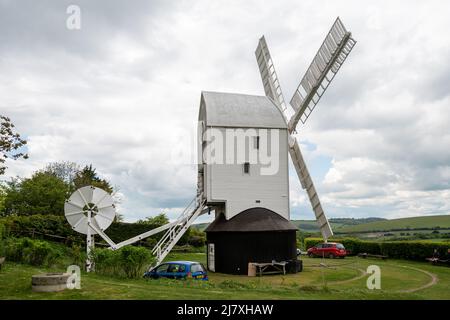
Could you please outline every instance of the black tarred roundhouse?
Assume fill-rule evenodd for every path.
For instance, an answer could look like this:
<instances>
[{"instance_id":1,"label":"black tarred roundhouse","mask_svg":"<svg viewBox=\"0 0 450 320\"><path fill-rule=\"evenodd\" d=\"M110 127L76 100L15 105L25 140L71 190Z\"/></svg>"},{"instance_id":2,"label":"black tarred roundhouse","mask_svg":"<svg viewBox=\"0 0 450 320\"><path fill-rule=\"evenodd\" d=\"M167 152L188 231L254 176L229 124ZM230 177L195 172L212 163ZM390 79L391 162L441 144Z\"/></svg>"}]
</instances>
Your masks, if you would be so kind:
<instances>
[{"instance_id":1,"label":"black tarred roundhouse","mask_svg":"<svg viewBox=\"0 0 450 320\"><path fill-rule=\"evenodd\" d=\"M227 221L223 214L219 214L213 222L208 227L205 231L207 235L208 259L208 269L216 272L234 274L248 274L248 262L268 263L275 261L294 261L297 259L296 252L296 231L298 230L292 223L273 211L263 208L252 208L244 211Z\"/></svg>"}]
</instances>

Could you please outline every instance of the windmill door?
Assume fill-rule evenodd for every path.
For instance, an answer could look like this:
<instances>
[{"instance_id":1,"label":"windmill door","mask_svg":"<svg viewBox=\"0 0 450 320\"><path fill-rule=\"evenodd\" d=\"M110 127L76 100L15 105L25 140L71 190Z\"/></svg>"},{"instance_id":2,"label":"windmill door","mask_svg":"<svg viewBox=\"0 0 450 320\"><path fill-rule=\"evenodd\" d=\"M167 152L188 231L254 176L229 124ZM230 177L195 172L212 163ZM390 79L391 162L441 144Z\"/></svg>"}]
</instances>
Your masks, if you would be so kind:
<instances>
[{"instance_id":1,"label":"windmill door","mask_svg":"<svg viewBox=\"0 0 450 320\"><path fill-rule=\"evenodd\" d=\"M209 243L208 246L208 269L211 271L215 272L215 247L214 243Z\"/></svg>"}]
</instances>

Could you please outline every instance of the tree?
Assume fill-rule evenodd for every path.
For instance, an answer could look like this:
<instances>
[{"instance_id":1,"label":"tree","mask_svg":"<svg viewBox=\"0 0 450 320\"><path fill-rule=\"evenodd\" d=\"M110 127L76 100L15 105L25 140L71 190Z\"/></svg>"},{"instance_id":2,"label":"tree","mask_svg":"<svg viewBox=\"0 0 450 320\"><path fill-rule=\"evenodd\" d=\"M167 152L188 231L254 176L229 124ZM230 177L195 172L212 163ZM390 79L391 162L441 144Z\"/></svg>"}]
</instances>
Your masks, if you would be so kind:
<instances>
[{"instance_id":1,"label":"tree","mask_svg":"<svg viewBox=\"0 0 450 320\"><path fill-rule=\"evenodd\" d=\"M73 181L76 175L80 170L80 165L74 162L67 161L64 161L60 162L53 162L46 165L46 166L43 170L43 172L47 173L52 174L69 184L73 184Z\"/></svg>"},{"instance_id":2,"label":"tree","mask_svg":"<svg viewBox=\"0 0 450 320\"><path fill-rule=\"evenodd\" d=\"M4 183L2 182L0 182L0 217L4 211L5 205L5 201L7 194L7 189Z\"/></svg>"},{"instance_id":3,"label":"tree","mask_svg":"<svg viewBox=\"0 0 450 320\"><path fill-rule=\"evenodd\" d=\"M2 116L0 114L0 175L4 174L7 168L4 164L7 158L11 159L16 160L20 158L27 159L29 155L18 150L27 144L26 140L22 139L19 134L14 131L14 125L8 117Z\"/></svg>"},{"instance_id":4,"label":"tree","mask_svg":"<svg viewBox=\"0 0 450 320\"><path fill-rule=\"evenodd\" d=\"M109 182L105 179L99 178L94 167L93 169L92 165L85 166L85 167L80 171L78 171L75 175L73 179L73 185L75 190L82 187L91 185L102 189L111 194L113 192L113 188Z\"/></svg>"},{"instance_id":5,"label":"tree","mask_svg":"<svg viewBox=\"0 0 450 320\"><path fill-rule=\"evenodd\" d=\"M6 197L4 203L4 215L10 215L14 214L19 215L29 215L40 214L47 215L51 214L56 215L64 215L64 204L65 200L70 194L70 190L69 185L59 178L52 174L37 171L31 178L21 180L18 178L13 179L7 183L6 192Z\"/></svg>"},{"instance_id":6,"label":"tree","mask_svg":"<svg viewBox=\"0 0 450 320\"><path fill-rule=\"evenodd\" d=\"M166 224L169 223L169 220L166 214L165 213L161 213L155 216L145 218L145 220L140 220L136 223L145 224L146 224L154 226L161 226Z\"/></svg>"},{"instance_id":7,"label":"tree","mask_svg":"<svg viewBox=\"0 0 450 320\"><path fill-rule=\"evenodd\" d=\"M64 202L75 190L81 187L91 185L101 188L107 192L112 193L113 189L107 180L99 178L95 170L92 166L85 166L81 171L78 164L71 162L56 162L48 164L44 169L35 172L31 178L24 179L14 178L2 188L0 187L0 215L23 215L46 214L60 215L64 214Z\"/></svg>"}]
</instances>

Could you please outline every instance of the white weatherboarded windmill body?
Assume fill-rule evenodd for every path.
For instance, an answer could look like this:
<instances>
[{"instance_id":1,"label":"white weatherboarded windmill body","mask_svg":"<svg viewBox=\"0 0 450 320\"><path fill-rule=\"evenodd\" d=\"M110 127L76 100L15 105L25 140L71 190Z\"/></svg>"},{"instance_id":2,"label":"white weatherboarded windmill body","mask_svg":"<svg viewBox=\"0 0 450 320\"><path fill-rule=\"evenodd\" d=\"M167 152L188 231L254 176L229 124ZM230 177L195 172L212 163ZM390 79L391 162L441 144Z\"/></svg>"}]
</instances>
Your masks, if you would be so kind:
<instances>
[{"instance_id":1,"label":"white weatherboarded windmill body","mask_svg":"<svg viewBox=\"0 0 450 320\"><path fill-rule=\"evenodd\" d=\"M293 135L299 122L304 123L308 118L356 43L338 17L324 40L290 101L293 114L288 120L286 113L287 108L264 36L260 39L255 53L266 96L211 92L202 92L200 106L198 128L198 171L197 194L177 220L120 243L116 244L101 229L90 223L93 234L99 234L114 250L165 230L165 234L153 249L157 263L161 262L197 217L211 211L215 211L215 220L207 227L208 270L229 273L246 273L248 262L292 261L296 259L295 246L295 233L297 229L290 223L288 155L289 154L301 183L307 194L324 240L328 239L333 233L323 209L300 150L299 144ZM78 221L70 221L73 226Z\"/></svg>"}]
</instances>

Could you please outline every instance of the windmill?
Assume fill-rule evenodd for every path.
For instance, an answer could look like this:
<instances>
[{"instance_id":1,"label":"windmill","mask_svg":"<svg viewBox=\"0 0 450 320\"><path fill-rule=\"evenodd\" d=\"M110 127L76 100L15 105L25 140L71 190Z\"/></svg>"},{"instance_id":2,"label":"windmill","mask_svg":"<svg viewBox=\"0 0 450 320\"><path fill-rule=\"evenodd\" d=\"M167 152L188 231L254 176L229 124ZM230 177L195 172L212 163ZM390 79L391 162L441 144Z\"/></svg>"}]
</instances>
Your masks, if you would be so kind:
<instances>
[{"instance_id":1,"label":"windmill","mask_svg":"<svg viewBox=\"0 0 450 320\"><path fill-rule=\"evenodd\" d=\"M319 197L304 160L297 140L293 135L300 121L304 124L309 117L356 43L341 21L338 16L300 82L290 101L294 113L288 122L289 140L289 153L302 186L308 196L322 235L325 241L332 236L333 232L320 202ZM272 100L284 115L287 108L285 101L270 53L264 35L260 40L255 53L257 60L266 96Z\"/></svg>"},{"instance_id":2,"label":"windmill","mask_svg":"<svg viewBox=\"0 0 450 320\"><path fill-rule=\"evenodd\" d=\"M333 233L325 214L296 139L293 135L299 122L305 123L308 118L356 43L341 21L337 18L299 84L290 102L294 115L288 120L286 114L286 105L265 38L261 38L255 52L266 96L260 96L218 92L201 92L198 122L198 165L197 194L176 220L116 244L104 232L111 222L115 213L111 200L92 187L76 191L66 203L66 218L76 231L87 234L87 251L92 250L94 234L98 234L115 250L161 232L165 232L153 249L157 265L162 261L197 218L204 214L214 212L215 218L205 231L207 235L207 262L209 270L216 272L246 274L249 262L267 263L274 260L296 265L296 227L290 222L288 153L291 158L302 186L306 190L325 242ZM254 164L244 158L231 163L215 163L208 161L209 157L220 149L209 150L212 131L226 137L227 145L225 158L234 158L234 146L228 149L228 142L234 142L238 136L227 136L230 131L244 133L243 140L245 147L253 150L260 158L266 132L273 132L270 143L266 140L267 145L278 146L277 151L271 150L277 157L279 167L271 175L263 174L261 162Z\"/></svg>"}]
</instances>

